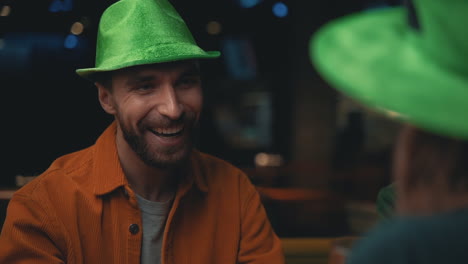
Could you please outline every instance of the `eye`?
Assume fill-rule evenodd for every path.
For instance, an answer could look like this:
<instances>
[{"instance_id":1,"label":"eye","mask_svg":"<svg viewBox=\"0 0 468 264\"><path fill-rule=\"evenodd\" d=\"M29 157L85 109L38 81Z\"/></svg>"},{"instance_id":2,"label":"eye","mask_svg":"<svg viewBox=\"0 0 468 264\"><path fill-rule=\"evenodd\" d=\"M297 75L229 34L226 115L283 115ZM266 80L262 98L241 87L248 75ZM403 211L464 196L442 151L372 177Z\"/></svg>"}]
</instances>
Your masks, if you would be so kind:
<instances>
[{"instance_id":1,"label":"eye","mask_svg":"<svg viewBox=\"0 0 468 264\"><path fill-rule=\"evenodd\" d=\"M196 86L200 84L201 83L201 79L200 76L187 76L185 77L184 77L179 81L179 85L186 86Z\"/></svg>"},{"instance_id":2,"label":"eye","mask_svg":"<svg viewBox=\"0 0 468 264\"><path fill-rule=\"evenodd\" d=\"M149 90L153 88L153 84L151 83L145 83L141 84L137 86L137 90L144 91L145 91Z\"/></svg>"}]
</instances>

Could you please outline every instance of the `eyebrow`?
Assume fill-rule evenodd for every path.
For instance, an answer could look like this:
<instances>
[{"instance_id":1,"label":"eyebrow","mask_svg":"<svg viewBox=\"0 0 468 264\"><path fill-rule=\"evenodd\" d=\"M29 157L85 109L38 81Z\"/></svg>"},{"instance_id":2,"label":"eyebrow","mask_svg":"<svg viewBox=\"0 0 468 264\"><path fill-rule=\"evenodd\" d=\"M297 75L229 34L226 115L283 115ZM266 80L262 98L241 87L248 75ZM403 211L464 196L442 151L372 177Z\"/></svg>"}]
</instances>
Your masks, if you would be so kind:
<instances>
[{"instance_id":1,"label":"eyebrow","mask_svg":"<svg viewBox=\"0 0 468 264\"><path fill-rule=\"evenodd\" d=\"M143 82L153 81L156 79L155 76L151 75L139 74L137 73L130 77L126 83L127 86L132 86L139 83L145 83ZM194 64L193 64L182 71L179 77L180 78L189 76L200 76L201 72L198 66Z\"/></svg>"},{"instance_id":2,"label":"eyebrow","mask_svg":"<svg viewBox=\"0 0 468 264\"><path fill-rule=\"evenodd\" d=\"M131 86L137 84L137 83L141 83L145 82L152 81L156 78L155 77L151 75L137 75L130 77L128 81L126 83L127 86Z\"/></svg>"},{"instance_id":3,"label":"eyebrow","mask_svg":"<svg viewBox=\"0 0 468 264\"><path fill-rule=\"evenodd\" d=\"M191 66L187 69L183 71L180 75L182 77L198 75L201 75L201 71L200 71L199 67L195 66L197 65L193 65Z\"/></svg>"}]
</instances>

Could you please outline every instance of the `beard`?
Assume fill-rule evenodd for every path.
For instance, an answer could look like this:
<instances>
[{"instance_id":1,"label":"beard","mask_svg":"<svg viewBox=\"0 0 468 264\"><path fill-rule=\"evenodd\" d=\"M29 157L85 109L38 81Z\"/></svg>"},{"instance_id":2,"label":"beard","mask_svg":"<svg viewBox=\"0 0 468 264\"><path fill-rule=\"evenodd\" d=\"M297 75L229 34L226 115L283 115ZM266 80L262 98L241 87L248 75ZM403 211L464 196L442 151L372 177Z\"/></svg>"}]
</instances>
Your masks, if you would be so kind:
<instances>
[{"instance_id":1,"label":"beard","mask_svg":"<svg viewBox=\"0 0 468 264\"><path fill-rule=\"evenodd\" d=\"M120 120L121 127L124 138L131 148L146 165L159 169L168 169L175 168L186 163L188 160L193 147L195 132L197 125L196 114L189 112L184 114L177 120L172 120L162 117L147 123L158 124L158 127L171 127L169 126L184 124L183 135L183 143L175 146L161 146L148 141L144 136L145 131L151 133L151 126L146 125L146 122L140 122L138 125L138 129L139 133L129 128Z\"/></svg>"}]
</instances>

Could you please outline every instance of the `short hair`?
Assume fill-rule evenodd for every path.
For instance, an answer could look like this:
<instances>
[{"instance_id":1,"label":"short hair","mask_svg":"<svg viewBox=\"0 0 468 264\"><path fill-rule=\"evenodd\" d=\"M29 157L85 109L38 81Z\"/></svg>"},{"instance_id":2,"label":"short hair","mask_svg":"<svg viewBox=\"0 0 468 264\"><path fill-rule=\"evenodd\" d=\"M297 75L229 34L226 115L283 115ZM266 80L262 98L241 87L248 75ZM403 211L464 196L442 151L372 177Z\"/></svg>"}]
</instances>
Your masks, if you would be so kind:
<instances>
[{"instance_id":1,"label":"short hair","mask_svg":"<svg viewBox=\"0 0 468 264\"><path fill-rule=\"evenodd\" d=\"M451 191L468 191L468 141L446 137L418 129L415 129L410 133L414 133L411 143L413 146L411 149L409 164L409 171L410 177L408 184L413 185L417 185L421 183L431 183L438 177L444 177Z\"/></svg>"},{"instance_id":2,"label":"short hair","mask_svg":"<svg viewBox=\"0 0 468 264\"><path fill-rule=\"evenodd\" d=\"M105 88L110 91L112 90L112 73L114 72L97 72L99 73L95 73L93 76L94 81L104 86L104 88Z\"/></svg>"}]
</instances>

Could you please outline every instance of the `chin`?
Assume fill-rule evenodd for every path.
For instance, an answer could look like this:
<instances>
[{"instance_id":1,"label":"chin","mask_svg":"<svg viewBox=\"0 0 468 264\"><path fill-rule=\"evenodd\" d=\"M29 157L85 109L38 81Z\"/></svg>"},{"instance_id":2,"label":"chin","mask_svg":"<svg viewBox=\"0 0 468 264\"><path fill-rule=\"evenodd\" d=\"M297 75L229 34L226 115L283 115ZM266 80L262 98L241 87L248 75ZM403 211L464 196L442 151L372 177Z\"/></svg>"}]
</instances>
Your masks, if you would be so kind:
<instances>
[{"instance_id":1,"label":"chin","mask_svg":"<svg viewBox=\"0 0 468 264\"><path fill-rule=\"evenodd\" d=\"M187 148L171 153L158 153L151 158L149 159L143 159L147 165L148 165L155 168L162 169L168 169L180 167L186 165L189 159L192 148Z\"/></svg>"}]
</instances>

